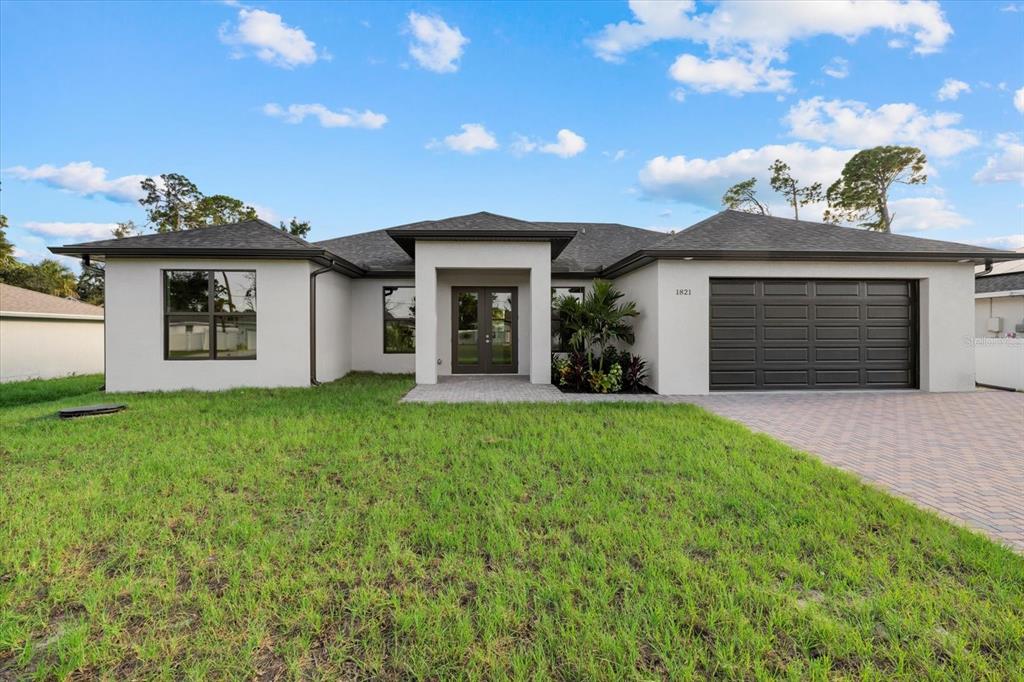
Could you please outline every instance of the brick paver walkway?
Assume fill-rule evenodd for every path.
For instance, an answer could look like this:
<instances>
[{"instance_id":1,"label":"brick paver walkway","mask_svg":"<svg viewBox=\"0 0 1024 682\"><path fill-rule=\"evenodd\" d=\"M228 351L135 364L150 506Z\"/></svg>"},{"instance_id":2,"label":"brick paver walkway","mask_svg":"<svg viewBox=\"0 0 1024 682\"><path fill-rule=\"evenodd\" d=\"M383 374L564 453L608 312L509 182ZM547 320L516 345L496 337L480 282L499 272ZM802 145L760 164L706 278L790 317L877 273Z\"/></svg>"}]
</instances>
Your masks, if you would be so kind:
<instances>
[{"instance_id":1,"label":"brick paver walkway","mask_svg":"<svg viewBox=\"0 0 1024 682\"><path fill-rule=\"evenodd\" d=\"M793 394L723 394L685 398L689 401L819 457L826 462L852 472L884 488L1007 543L1024 552L1024 394L999 391L936 394L901 392L876 392Z\"/></svg>"},{"instance_id":2,"label":"brick paver walkway","mask_svg":"<svg viewBox=\"0 0 1024 682\"><path fill-rule=\"evenodd\" d=\"M846 470L944 516L982 531L1024 552L1024 393L983 390L974 392L933 394L910 391L782 393L738 393L669 397L650 395L605 396L564 394L552 385L531 385L525 377L442 377L437 385L417 386L403 398L408 402L578 402L637 401L690 402L815 455L827 463Z\"/></svg>"}]
</instances>

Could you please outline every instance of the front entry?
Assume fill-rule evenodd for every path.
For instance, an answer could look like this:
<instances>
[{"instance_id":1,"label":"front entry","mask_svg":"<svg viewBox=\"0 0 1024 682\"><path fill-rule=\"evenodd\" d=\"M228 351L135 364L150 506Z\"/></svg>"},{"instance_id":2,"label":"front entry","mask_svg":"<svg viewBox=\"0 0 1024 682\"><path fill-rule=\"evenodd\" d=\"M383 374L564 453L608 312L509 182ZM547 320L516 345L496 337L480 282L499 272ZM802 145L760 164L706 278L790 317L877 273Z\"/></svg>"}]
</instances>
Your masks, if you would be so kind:
<instances>
[{"instance_id":1,"label":"front entry","mask_svg":"<svg viewBox=\"0 0 1024 682\"><path fill-rule=\"evenodd\" d=\"M516 373L518 368L517 329L517 287L452 287L452 374L489 374Z\"/></svg>"}]
</instances>

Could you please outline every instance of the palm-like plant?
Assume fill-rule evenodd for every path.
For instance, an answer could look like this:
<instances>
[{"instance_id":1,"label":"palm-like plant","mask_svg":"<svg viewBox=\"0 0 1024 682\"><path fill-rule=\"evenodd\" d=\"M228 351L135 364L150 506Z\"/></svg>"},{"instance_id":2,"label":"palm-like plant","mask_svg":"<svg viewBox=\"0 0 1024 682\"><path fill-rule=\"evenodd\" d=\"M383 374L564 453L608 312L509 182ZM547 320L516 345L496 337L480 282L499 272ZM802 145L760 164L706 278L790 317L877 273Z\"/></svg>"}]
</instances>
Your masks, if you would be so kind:
<instances>
[{"instance_id":1,"label":"palm-like plant","mask_svg":"<svg viewBox=\"0 0 1024 682\"><path fill-rule=\"evenodd\" d=\"M572 348L586 353L589 367L593 368L593 353L595 348L600 351L609 346L612 341L623 341L628 344L632 344L634 340L631 320L639 315L634 302L620 302L624 294L616 289L609 280L595 280L591 291L583 294L582 301L571 297L563 297L558 301L557 308L563 320L564 327L571 333L569 344ZM603 352L598 362L598 371L604 372Z\"/></svg>"}]
</instances>

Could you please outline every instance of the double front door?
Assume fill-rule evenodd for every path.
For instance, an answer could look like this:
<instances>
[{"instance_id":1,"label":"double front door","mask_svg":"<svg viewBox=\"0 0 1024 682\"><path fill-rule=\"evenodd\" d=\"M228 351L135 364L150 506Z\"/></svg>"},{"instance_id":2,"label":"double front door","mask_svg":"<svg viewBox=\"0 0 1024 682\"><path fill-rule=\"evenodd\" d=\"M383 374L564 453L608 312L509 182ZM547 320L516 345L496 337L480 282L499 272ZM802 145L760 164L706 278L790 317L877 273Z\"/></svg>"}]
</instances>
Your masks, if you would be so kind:
<instances>
[{"instance_id":1,"label":"double front door","mask_svg":"<svg viewBox=\"0 0 1024 682\"><path fill-rule=\"evenodd\" d=\"M517 372L517 289L513 287L452 287L452 373L464 373L497 374Z\"/></svg>"}]
</instances>

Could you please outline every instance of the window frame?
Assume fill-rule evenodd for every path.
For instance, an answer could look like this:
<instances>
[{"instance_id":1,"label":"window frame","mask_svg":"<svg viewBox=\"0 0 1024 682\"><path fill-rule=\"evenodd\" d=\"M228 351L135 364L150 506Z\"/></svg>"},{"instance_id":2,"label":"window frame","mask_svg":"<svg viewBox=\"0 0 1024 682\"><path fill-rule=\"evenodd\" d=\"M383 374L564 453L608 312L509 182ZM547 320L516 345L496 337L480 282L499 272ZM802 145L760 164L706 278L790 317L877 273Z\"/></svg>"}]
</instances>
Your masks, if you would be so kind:
<instances>
[{"instance_id":1,"label":"window frame","mask_svg":"<svg viewBox=\"0 0 1024 682\"><path fill-rule=\"evenodd\" d=\"M386 355L415 355L415 336L416 322L415 311L411 317L392 317L390 321L386 316L386 311L387 297L389 290L404 289L409 289L413 290L413 305L415 305L415 285L384 285L382 288L381 308L382 316L382 353ZM407 322L411 320L413 331L413 349L410 351L388 350L387 345L387 334L386 330L389 321Z\"/></svg>"},{"instance_id":2,"label":"window frame","mask_svg":"<svg viewBox=\"0 0 1024 682\"><path fill-rule=\"evenodd\" d=\"M216 312L214 304L214 283L215 273L251 273L255 282L258 273L255 269L241 268L162 268L160 272L162 292L163 352L164 361L178 362L183 361L255 361L258 357L258 344L255 352L251 357L231 356L218 357L216 325L217 317L244 317L257 321L258 311L242 312L233 311L225 312ZM170 312L169 307L169 291L167 274L177 272L205 272L207 276L207 312ZM206 357L171 357L169 346L169 324L172 319L195 318L206 317L209 330L209 349Z\"/></svg>"},{"instance_id":3,"label":"window frame","mask_svg":"<svg viewBox=\"0 0 1024 682\"><path fill-rule=\"evenodd\" d=\"M550 311L552 328L551 332L552 342L551 354L566 353L570 352L568 348L554 349L554 323L558 322L560 326L562 321L555 306L551 305ZM568 290L569 294L578 294L582 298L586 290L586 286L581 285L569 286L559 286L551 285L551 300L553 304L556 289L563 289Z\"/></svg>"}]
</instances>

